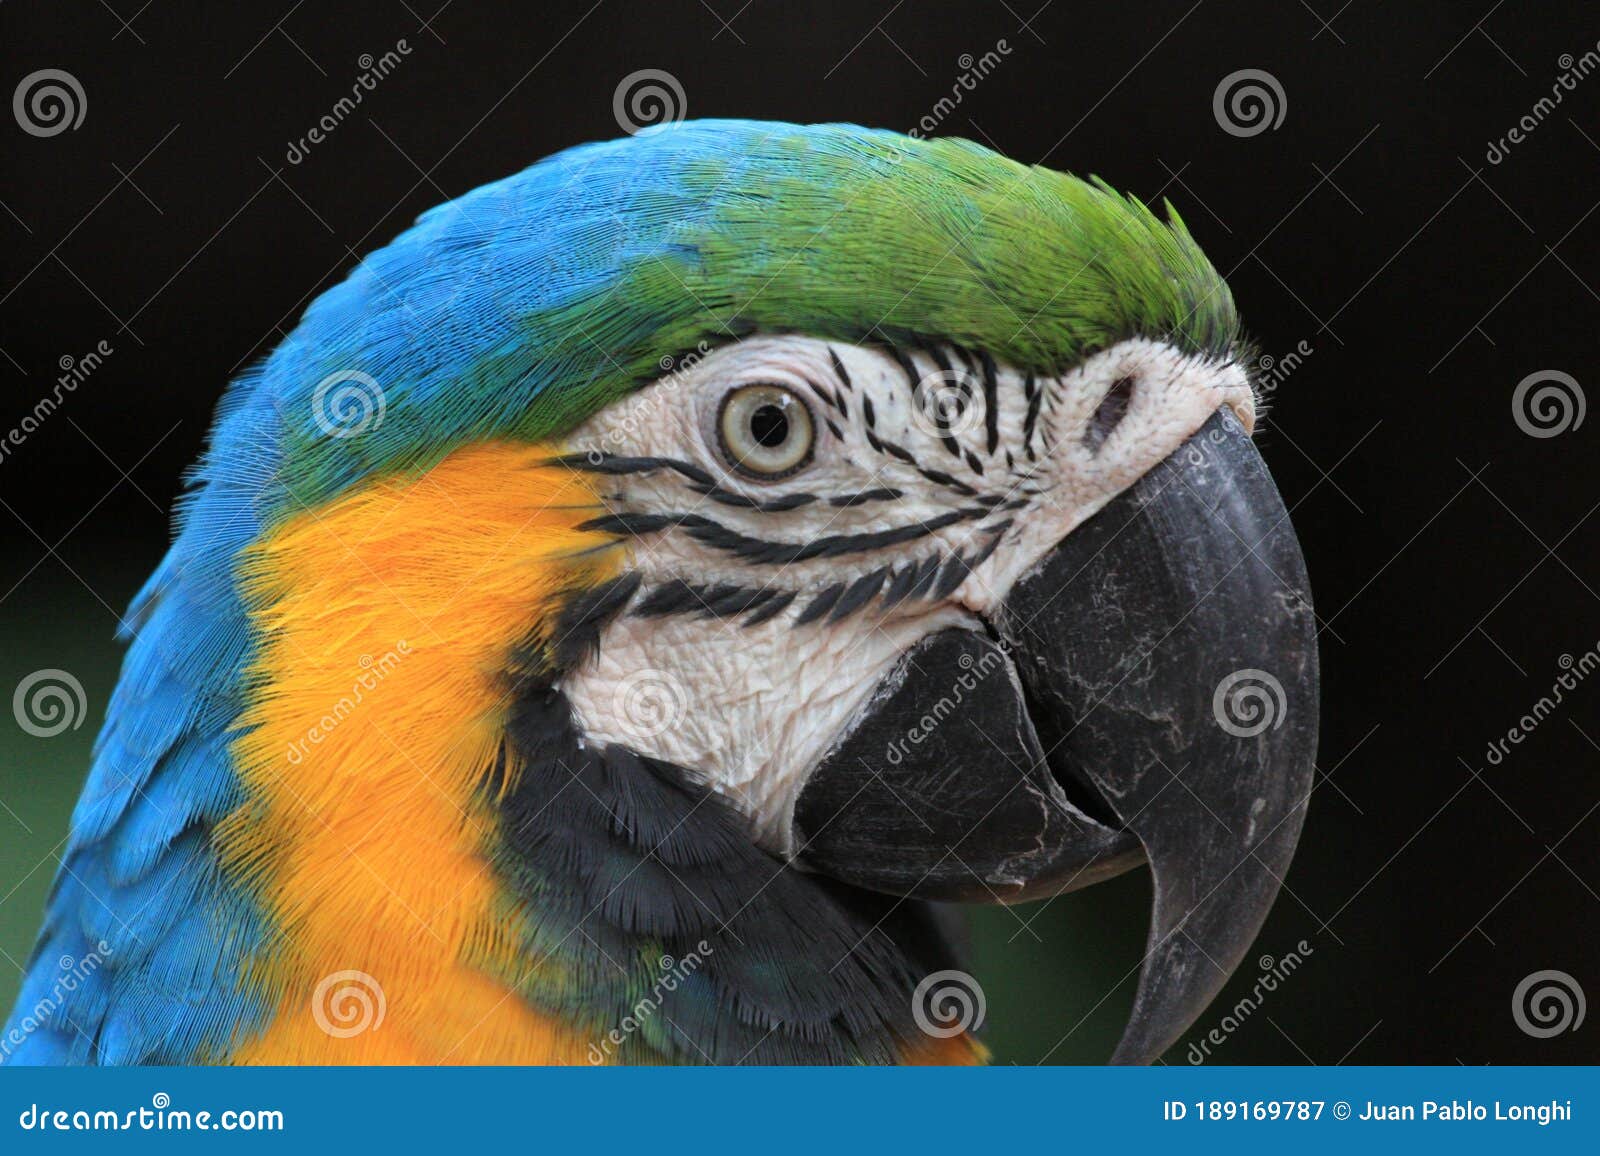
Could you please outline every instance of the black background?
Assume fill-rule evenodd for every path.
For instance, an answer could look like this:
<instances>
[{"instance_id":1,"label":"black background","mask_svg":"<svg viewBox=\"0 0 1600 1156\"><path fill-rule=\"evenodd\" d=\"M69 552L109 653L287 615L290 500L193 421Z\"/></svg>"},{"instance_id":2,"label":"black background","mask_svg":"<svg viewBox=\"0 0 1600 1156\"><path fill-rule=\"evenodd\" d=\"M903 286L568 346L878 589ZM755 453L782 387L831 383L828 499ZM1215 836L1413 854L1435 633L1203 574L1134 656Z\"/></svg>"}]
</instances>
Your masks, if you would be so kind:
<instances>
[{"instance_id":1,"label":"black background","mask_svg":"<svg viewBox=\"0 0 1600 1156\"><path fill-rule=\"evenodd\" d=\"M1224 274L1262 351L1280 360L1304 341L1312 350L1277 391L1260 441L1299 526L1324 630L1322 768L1298 859L1256 951L1279 959L1305 939L1305 963L1214 1051L1214 1062L1590 1062L1600 1059L1600 1011L1579 1030L1537 1039L1517 1028L1511 993L1530 972L1558 968L1600 998L1600 677L1584 683L1497 766L1485 754L1600 637L1596 454L1600 415L1553 437L1530 437L1513 418L1512 391L1531 373L1563 370L1594 395L1600 299L1600 73L1587 76L1496 165L1485 154L1600 37L1593 3L1162 2L1107 5L1014 0L999 4L700 2L495 5L415 0L368 4L187 5L110 0L0 7L4 93L37 68L65 68L84 86L88 113L78 129L39 139L5 118L0 260L0 427L11 428L54 383L60 362L108 341L114 352L40 430L0 461L0 690L42 666L74 670L89 691L92 725L49 741L25 736L0 712L0 1002L9 1002L116 664L115 618L166 545L170 508L225 380L276 344L311 299L425 209L576 142L619 135L612 94L630 72L662 68L682 83L688 115L855 122L908 130L953 90L967 55L1010 49L936 130L974 138L1018 159L1101 176L1147 200L1172 199ZM1139 955L1148 886L1134 877L1039 908L981 914L975 969L989 996L989 1035L1001 1062L1100 1061L1122 1024ZM1249 137L1224 132L1212 108L1222 77L1246 67L1270 72L1285 92L1282 124ZM412 51L301 164L285 154L352 86L363 54L381 55L403 38ZM1195 1032L1213 1028L1256 977L1250 962Z\"/></svg>"}]
</instances>

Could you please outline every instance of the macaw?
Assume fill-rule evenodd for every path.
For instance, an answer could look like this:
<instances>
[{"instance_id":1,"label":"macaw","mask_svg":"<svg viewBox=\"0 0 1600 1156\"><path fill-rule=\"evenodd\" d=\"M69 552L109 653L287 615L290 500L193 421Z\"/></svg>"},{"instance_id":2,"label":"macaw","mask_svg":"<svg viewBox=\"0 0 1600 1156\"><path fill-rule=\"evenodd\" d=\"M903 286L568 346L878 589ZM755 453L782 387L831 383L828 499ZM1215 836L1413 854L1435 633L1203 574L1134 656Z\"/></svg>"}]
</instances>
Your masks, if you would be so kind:
<instances>
[{"instance_id":1,"label":"macaw","mask_svg":"<svg viewBox=\"0 0 1600 1156\"><path fill-rule=\"evenodd\" d=\"M563 152L434 209L316 300L278 348L229 387L177 518L176 540L127 613L128 649L1 1055L26 1064L958 1063L986 1058L970 1024L930 1021L928 981L959 972L941 903L1037 900L1149 864L1155 888L1148 949L1118 1062L1151 1062L1194 1020L1245 953L1274 898L1304 820L1316 735L1316 632L1304 564L1283 504L1255 448L1250 358L1228 288L1170 206L1164 217L1102 183L1016 163L973 143L858 128L727 120L688 122Z\"/></svg>"}]
</instances>

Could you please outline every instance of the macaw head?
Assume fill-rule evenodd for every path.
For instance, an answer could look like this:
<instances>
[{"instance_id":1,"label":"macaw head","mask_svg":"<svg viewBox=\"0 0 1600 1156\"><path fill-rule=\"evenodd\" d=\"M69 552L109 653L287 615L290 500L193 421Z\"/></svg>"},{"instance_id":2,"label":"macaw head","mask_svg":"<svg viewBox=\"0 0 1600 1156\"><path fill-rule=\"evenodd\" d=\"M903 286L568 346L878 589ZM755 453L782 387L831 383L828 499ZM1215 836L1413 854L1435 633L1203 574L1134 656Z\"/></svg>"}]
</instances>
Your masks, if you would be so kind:
<instances>
[{"instance_id":1,"label":"macaw head","mask_svg":"<svg viewBox=\"0 0 1600 1156\"><path fill-rule=\"evenodd\" d=\"M182 539L157 587L185 567L230 575L247 621L236 759L243 787L216 829L222 876L245 878L274 929L273 998L298 1009L319 975L354 966L384 982L393 1016L408 978L385 979L386 890L411 911L450 910L450 949L562 1024L604 1025L629 1009L665 955L702 958L640 1034L657 1053L687 1058L894 1058L915 1045L911 988L945 958L911 900L1017 903L1057 895L1148 864L1155 898L1136 1002L1118 1060L1151 1061L1194 1019L1242 958L1274 899L1303 822L1316 736L1316 645L1305 570L1284 506L1251 440L1257 414L1231 295L1182 225L1096 183L1014 163L968 142L741 121L689 123L567 152L435 210L328 294L225 406ZM360 901L312 849L337 827L385 888ZM325 717L359 655L383 654L403 637L404 649L351 712ZM465 840L476 871L432 864L432 843ZM439 784L452 808L421 809Z\"/></svg>"}]
</instances>

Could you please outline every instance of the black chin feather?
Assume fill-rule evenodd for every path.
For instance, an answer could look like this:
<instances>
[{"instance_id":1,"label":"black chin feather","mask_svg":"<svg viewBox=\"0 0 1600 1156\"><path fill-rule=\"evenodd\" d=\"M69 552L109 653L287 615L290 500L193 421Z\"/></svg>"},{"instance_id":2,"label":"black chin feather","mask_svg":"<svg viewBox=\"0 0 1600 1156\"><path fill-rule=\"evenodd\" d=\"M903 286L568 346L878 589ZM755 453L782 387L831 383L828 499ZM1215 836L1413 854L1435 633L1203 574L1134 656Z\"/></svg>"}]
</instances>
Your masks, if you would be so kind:
<instances>
[{"instance_id":1,"label":"black chin feather","mask_svg":"<svg viewBox=\"0 0 1600 1156\"><path fill-rule=\"evenodd\" d=\"M953 965L950 949L927 906L860 891L791 868L752 843L744 818L679 767L617 747L583 742L562 693L543 684L523 689L509 724L507 760L518 769L500 807L499 846L493 860L503 883L527 913L529 978L518 990L531 1004L603 1039L629 1016L642 1025L606 1053L621 1062L804 1063L892 1063L923 1039L912 1016L912 992L922 977ZM664 960L691 959L700 961L671 991L659 990ZM637 1005L648 994L658 1002L642 1020Z\"/></svg>"}]
</instances>

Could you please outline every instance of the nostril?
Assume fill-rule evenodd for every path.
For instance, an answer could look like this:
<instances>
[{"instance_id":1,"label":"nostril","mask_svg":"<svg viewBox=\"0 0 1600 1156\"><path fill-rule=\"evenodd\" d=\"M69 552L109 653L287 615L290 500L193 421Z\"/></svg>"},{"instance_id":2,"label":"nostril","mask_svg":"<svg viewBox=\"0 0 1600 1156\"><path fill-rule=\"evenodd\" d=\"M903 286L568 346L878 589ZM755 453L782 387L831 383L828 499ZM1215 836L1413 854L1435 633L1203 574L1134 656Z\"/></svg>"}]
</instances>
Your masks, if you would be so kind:
<instances>
[{"instance_id":1,"label":"nostril","mask_svg":"<svg viewBox=\"0 0 1600 1156\"><path fill-rule=\"evenodd\" d=\"M1114 382L1092 417L1083 435L1083 443L1092 453L1096 453L1124 418L1130 406L1136 382L1133 377L1123 377Z\"/></svg>"}]
</instances>

